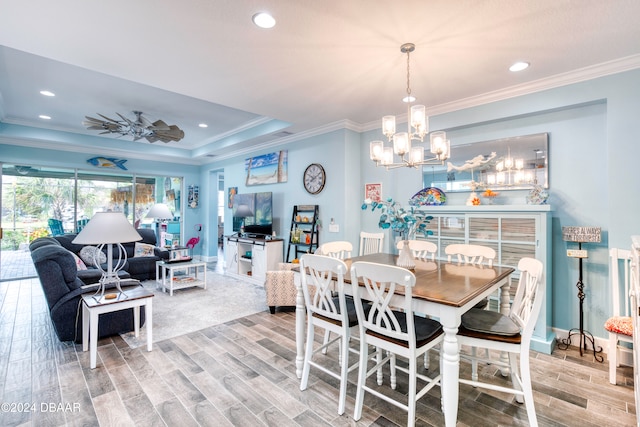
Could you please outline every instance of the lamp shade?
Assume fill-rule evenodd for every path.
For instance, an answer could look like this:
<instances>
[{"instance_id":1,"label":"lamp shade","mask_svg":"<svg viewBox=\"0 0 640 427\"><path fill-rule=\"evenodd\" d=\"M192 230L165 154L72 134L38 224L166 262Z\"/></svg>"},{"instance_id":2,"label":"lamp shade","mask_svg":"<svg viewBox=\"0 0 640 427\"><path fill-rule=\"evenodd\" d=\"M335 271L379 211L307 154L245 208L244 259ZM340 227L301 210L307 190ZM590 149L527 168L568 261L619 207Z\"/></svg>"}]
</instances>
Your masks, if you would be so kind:
<instances>
[{"instance_id":1,"label":"lamp shade","mask_svg":"<svg viewBox=\"0 0 640 427\"><path fill-rule=\"evenodd\" d=\"M240 204L237 209L235 215L237 217L244 218L253 216L253 213L247 204Z\"/></svg>"},{"instance_id":2,"label":"lamp shade","mask_svg":"<svg viewBox=\"0 0 640 427\"><path fill-rule=\"evenodd\" d=\"M142 240L142 238L133 226L121 212L100 212L95 214L73 241L72 243L88 245L123 243Z\"/></svg>"},{"instance_id":3,"label":"lamp shade","mask_svg":"<svg viewBox=\"0 0 640 427\"><path fill-rule=\"evenodd\" d=\"M174 215L172 214L170 210L166 204L160 203L153 205L146 215L147 218L164 219L172 219Z\"/></svg>"}]
</instances>

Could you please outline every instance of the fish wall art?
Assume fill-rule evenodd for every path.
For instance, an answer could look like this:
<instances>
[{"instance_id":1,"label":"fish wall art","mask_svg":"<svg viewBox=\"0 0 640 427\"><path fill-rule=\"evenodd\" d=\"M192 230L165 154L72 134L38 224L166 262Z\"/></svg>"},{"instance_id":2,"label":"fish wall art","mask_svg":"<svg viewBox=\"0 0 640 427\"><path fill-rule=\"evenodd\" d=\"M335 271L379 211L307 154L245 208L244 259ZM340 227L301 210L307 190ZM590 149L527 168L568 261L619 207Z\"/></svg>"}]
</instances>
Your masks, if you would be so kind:
<instances>
[{"instance_id":1,"label":"fish wall art","mask_svg":"<svg viewBox=\"0 0 640 427\"><path fill-rule=\"evenodd\" d=\"M123 164L128 161L125 159L120 159L101 157L94 157L87 160L87 164L88 163L96 167L105 168L118 168L124 170L128 170Z\"/></svg>"}]
</instances>

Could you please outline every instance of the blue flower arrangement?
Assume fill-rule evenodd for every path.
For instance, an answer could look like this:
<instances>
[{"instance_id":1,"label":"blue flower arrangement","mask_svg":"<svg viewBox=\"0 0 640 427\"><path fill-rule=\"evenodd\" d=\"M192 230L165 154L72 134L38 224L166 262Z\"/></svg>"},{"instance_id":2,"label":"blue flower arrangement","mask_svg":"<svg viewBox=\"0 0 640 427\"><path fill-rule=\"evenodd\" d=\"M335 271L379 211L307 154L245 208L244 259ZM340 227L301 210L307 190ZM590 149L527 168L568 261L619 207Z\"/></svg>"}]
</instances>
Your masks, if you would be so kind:
<instances>
[{"instance_id":1,"label":"blue flower arrangement","mask_svg":"<svg viewBox=\"0 0 640 427\"><path fill-rule=\"evenodd\" d=\"M434 217L426 215L422 212L415 210L413 206L407 210L403 208L401 204L395 201L391 198L388 198L384 201L373 201L367 198L362 204L361 209L365 210L370 207L372 211L376 211L377 208L380 212L380 216L378 226L382 229L390 229L402 233L404 239L407 240L415 238L415 234L418 233L428 236L433 234L432 230L427 230L426 226Z\"/></svg>"}]
</instances>

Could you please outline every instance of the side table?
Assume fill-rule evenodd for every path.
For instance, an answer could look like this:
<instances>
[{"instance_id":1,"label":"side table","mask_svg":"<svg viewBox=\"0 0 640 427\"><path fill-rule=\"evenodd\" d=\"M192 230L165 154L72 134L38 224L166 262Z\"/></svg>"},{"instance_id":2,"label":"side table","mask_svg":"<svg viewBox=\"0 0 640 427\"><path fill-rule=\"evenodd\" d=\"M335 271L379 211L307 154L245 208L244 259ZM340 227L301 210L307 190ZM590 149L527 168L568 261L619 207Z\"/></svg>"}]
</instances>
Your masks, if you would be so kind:
<instances>
[{"instance_id":1,"label":"side table","mask_svg":"<svg viewBox=\"0 0 640 427\"><path fill-rule=\"evenodd\" d=\"M147 351L152 351L152 301L153 293L140 286L135 288L126 290L126 297L119 296L118 298L97 300L93 294L82 295L83 319L83 352L90 348L90 369L96 368L99 314L114 312L130 308L134 309L134 324L135 336L139 337L140 321L140 307L145 305L145 309L147 340Z\"/></svg>"},{"instance_id":2,"label":"side table","mask_svg":"<svg viewBox=\"0 0 640 427\"><path fill-rule=\"evenodd\" d=\"M202 286L206 290L206 262L193 261L177 262L156 261L156 280L162 287L163 292L169 287L170 296L173 296L174 289L179 289L187 287ZM177 275L176 272L183 271L183 275ZM198 271L202 268L202 272Z\"/></svg>"}]
</instances>

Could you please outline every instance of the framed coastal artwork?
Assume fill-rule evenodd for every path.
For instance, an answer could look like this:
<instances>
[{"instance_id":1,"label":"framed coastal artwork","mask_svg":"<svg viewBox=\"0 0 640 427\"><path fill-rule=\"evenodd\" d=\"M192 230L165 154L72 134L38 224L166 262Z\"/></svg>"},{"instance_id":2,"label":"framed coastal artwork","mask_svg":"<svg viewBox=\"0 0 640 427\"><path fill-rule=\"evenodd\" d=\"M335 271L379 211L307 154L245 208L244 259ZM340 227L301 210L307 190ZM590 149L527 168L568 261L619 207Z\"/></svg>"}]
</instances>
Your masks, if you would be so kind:
<instances>
[{"instance_id":1,"label":"framed coastal artwork","mask_svg":"<svg viewBox=\"0 0 640 427\"><path fill-rule=\"evenodd\" d=\"M365 199L369 199L372 201L380 202L382 199L382 192L381 188L382 184L380 183L365 183Z\"/></svg>"},{"instance_id":2,"label":"framed coastal artwork","mask_svg":"<svg viewBox=\"0 0 640 427\"><path fill-rule=\"evenodd\" d=\"M232 209L234 205L234 201L235 197L238 193L238 188L236 187L229 187L228 192L228 208Z\"/></svg>"},{"instance_id":3,"label":"framed coastal artwork","mask_svg":"<svg viewBox=\"0 0 640 427\"><path fill-rule=\"evenodd\" d=\"M246 181L246 186L280 183L287 182L288 178L288 150L281 151L249 158L245 160Z\"/></svg>"}]
</instances>

